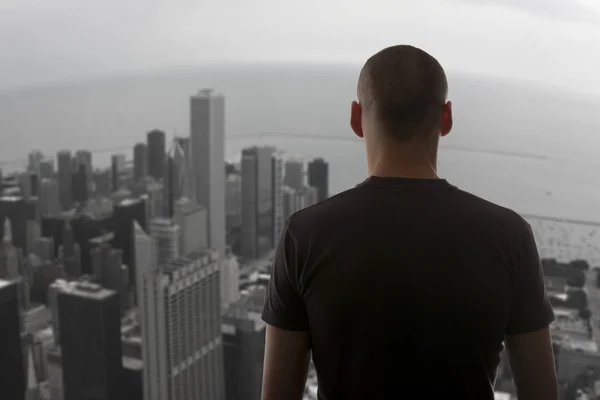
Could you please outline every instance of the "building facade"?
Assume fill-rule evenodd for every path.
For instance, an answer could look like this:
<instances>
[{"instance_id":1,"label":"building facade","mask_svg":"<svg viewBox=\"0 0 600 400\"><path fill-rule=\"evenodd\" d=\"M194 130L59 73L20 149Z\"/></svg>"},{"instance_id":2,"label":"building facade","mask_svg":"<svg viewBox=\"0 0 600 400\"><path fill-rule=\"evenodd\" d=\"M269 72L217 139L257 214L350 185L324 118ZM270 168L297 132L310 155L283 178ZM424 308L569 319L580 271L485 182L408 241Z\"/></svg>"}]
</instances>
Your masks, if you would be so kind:
<instances>
[{"instance_id":1,"label":"building facade","mask_svg":"<svg viewBox=\"0 0 600 400\"><path fill-rule=\"evenodd\" d=\"M144 364L144 400L210 399L225 400L222 341L220 322L221 311L219 258L215 252L207 249L195 251L161 266L157 266L155 260L155 241L136 224L136 257L138 261L138 295L142 332L142 356Z\"/></svg>"},{"instance_id":2,"label":"building facade","mask_svg":"<svg viewBox=\"0 0 600 400\"><path fill-rule=\"evenodd\" d=\"M121 378L122 360L120 321L120 306L118 294L114 291L103 288L99 285L88 282L81 281L58 292L58 300L60 331L60 342L62 358L64 400L111 400L118 398L119 382Z\"/></svg>"},{"instance_id":3,"label":"building facade","mask_svg":"<svg viewBox=\"0 0 600 400\"><path fill-rule=\"evenodd\" d=\"M317 192L317 201L320 202L328 198L329 196L329 165L324 159L320 158L316 158L308 163L307 173L308 181L308 185L316 188Z\"/></svg>"}]
</instances>

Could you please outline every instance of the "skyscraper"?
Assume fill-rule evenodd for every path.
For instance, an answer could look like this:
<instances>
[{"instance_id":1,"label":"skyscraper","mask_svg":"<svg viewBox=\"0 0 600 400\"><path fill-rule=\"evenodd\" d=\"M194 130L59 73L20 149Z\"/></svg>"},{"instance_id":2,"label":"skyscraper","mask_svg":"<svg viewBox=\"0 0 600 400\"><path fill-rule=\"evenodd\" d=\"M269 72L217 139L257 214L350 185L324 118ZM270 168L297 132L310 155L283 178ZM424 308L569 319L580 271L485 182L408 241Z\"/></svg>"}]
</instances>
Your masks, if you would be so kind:
<instances>
[{"instance_id":1,"label":"skyscraper","mask_svg":"<svg viewBox=\"0 0 600 400\"><path fill-rule=\"evenodd\" d=\"M184 149L180 145L180 140L174 140L168 152L165 177L164 182L164 194L165 216L169 218L173 216L175 202L183 197L189 197L192 195L189 183L190 179L188 173L188 161L186 157Z\"/></svg>"},{"instance_id":2,"label":"skyscraper","mask_svg":"<svg viewBox=\"0 0 600 400\"><path fill-rule=\"evenodd\" d=\"M120 322L120 306L118 293L89 282L81 281L58 292L58 301L60 332L60 342L62 354L64 400L111 400L118 398L119 382L121 377L122 361Z\"/></svg>"},{"instance_id":3,"label":"skyscraper","mask_svg":"<svg viewBox=\"0 0 600 400\"><path fill-rule=\"evenodd\" d=\"M44 158L43 154L38 150L34 150L29 153L28 158L28 170L33 173L37 175L40 175L40 165L42 161Z\"/></svg>"},{"instance_id":4,"label":"skyscraper","mask_svg":"<svg viewBox=\"0 0 600 400\"><path fill-rule=\"evenodd\" d=\"M155 218L150 221L150 227L149 229L151 237L154 239L156 252L156 262L158 266L169 263L174 259L179 257L179 250L180 244L179 239L180 231L180 227L173 222L173 220L165 218Z\"/></svg>"},{"instance_id":5,"label":"skyscraper","mask_svg":"<svg viewBox=\"0 0 600 400\"><path fill-rule=\"evenodd\" d=\"M95 191L94 192L96 196L108 197L112 191L112 184L111 169L105 168L107 169L98 170L94 171L93 175Z\"/></svg>"},{"instance_id":6,"label":"skyscraper","mask_svg":"<svg viewBox=\"0 0 600 400\"><path fill-rule=\"evenodd\" d=\"M57 345L60 345L60 331L58 299L58 294L60 291L67 290L77 282L73 281L68 281L64 279L57 279L49 285L48 290L48 306L51 312L51 325L52 327L54 340Z\"/></svg>"},{"instance_id":7,"label":"skyscraper","mask_svg":"<svg viewBox=\"0 0 600 400\"><path fill-rule=\"evenodd\" d=\"M9 218L7 217L4 221L4 235L0 244L0 279L13 280L20 276L21 270L20 271L21 253L20 249L16 248L13 243L12 228Z\"/></svg>"},{"instance_id":8,"label":"skyscraper","mask_svg":"<svg viewBox=\"0 0 600 400\"><path fill-rule=\"evenodd\" d=\"M123 250L123 261L129 268L129 281L130 285L135 285L135 266L136 268L134 241L133 226L134 221L137 221L144 230L147 226L146 212L147 204L142 198L135 199L126 199L114 205L113 212L113 221L115 232L114 246Z\"/></svg>"},{"instance_id":9,"label":"skyscraper","mask_svg":"<svg viewBox=\"0 0 600 400\"><path fill-rule=\"evenodd\" d=\"M80 172L80 167L83 166L83 171L85 186L87 193L92 192L93 176L92 153L87 150L80 150L75 153L75 157L77 165L76 172Z\"/></svg>"},{"instance_id":10,"label":"skyscraper","mask_svg":"<svg viewBox=\"0 0 600 400\"><path fill-rule=\"evenodd\" d=\"M239 263L236 256L232 253L228 247L221 263L221 305L222 309L226 309L230 304L235 302L239 299L240 295L239 283L240 281L239 277L240 273L239 268Z\"/></svg>"},{"instance_id":11,"label":"skyscraper","mask_svg":"<svg viewBox=\"0 0 600 400\"><path fill-rule=\"evenodd\" d=\"M71 152L67 150L63 150L57 153L58 173L58 184L61 208L64 211L71 209L73 200L72 195L72 163Z\"/></svg>"},{"instance_id":12,"label":"skyscraper","mask_svg":"<svg viewBox=\"0 0 600 400\"><path fill-rule=\"evenodd\" d=\"M242 243L242 250L241 255L246 261L258 258L272 247L273 227L273 181L272 174L273 170L272 159L275 148L271 147L250 147L242 150L241 170L242 178L242 225L241 229Z\"/></svg>"},{"instance_id":13,"label":"skyscraper","mask_svg":"<svg viewBox=\"0 0 600 400\"><path fill-rule=\"evenodd\" d=\"M222 327L223 331L223 343L225 360L226 394L226 400L260 400L264 357L266 324L261 320L261 312L266 296L264 286L251 289L237 301L230 305L223 317Z\"/></svg>"},{"instance_id":14,"label":"skyscraper","mask_svg":"<svg viewBox=\"0 0 600 400\"><path fill-rule=\"evenodd\" d=\"M136 224L136 252L138 280L138 299L142 331L142 356L144 364L144 400L209 399L224 400L223 354L220 322L219 263L217 254L210 250L198 250L158 268L155 261L155 241Z\"/></svg>"},{"instance_id":15,"label":"skyscraper","mask_svg":"<svg viewBox=\"0 0 600 400\"><path fill-rule=\"evenodd\" d=\"M282 190L283 194L283 214L284 220L287 220L293 213L297 211L296 200L296 191L288 186L284 186Z\"/></svg>"},{"instance_id":16,"label":"skyscraper","mask_svg":"<svg viewBox=\"0 0 600 400\"><path fill-rule=\"evenodd\" d=\"M147 133L147 146L148 154L147 158L148 164L148 174L158 180L163 179L165 172L166 139L165 132L155 129Z\"/></svg>"},{"instance_id":17,"label":"skyscraper","mask_svg":"<svg viewBox=\"0 0 600 400\"><path fill-rule=\"evenodd\" d=\"M80 245L76 243L74 233L69 219L65 220L65 224L62 235L62 244L59 253L64 265L65 271L69 277L74 279L78 278L82 275L81 262L81 252Z\"/></svg>"},{"instance_id":18,"label":"skyscraper","mask_svg":"<svg viewBox=\"0 0 600 400\"><path fill-rule=\"evenodd\" d=\"M73 201L81 205L85 204L88 199L90 183L91 178L89 178L85 168L87 168L85 164L79 164L76 172L72 176L72 191Z\"/></svg>"},{"instance_id":19,"label":"skyscraper","mask_svg":"<svg viewBox=\"0 0 600 400\"><path fill-rule=\"evenodd\" d=\"M180 227L179 242L180 240L179 250L179 254L183 256L199 248L205 248L208 246L207 229L207 222L208 218L206 209L200 205L194 200L185 197L175 202L174 222Z\"/></svg>"},{"instance_id":20,"label":"skyscraper","mask_svg":"<svg viewBox=\"0 0 600 400\"><path fill-rule=\"evenodd\" d=\"M106 288L120 293L122 286L122 251L114 248L109 244L104 243L99 246L91 250L90 253L93 274L97 283Z\"/></svg>"},{"instance_id":21,"label":"skyscraper","mask_svg":"<svg viewBox=\"0 0 600 400\"><path fill-rule=\"evenodd\" d=\"M228 235L232 234L234 230L238 230L241 225L242 194L242 180L240 175L236 173L233 173L227 176L226 189L226 230Z\"/></svg>"},{"instance_id":22,"label":"skyscraper","mask_svg":"<svg viewBox=\"0 0 600 400\"><path fill-rule=\"evenodd\" d=\"M134 181L137 183L140 179L148 174L148 146L144 143L137 143L134 147L133 153L134 171Z\"/></svg>"},{"instance_id":23,"label":"skyscraper","mask_svg":"<svg viewBox=\"0 0 600 400\"><path fill-rule=\"evenodd\" d=\"M39 206L39 212L42 217L55 216L60 213L61 209L60 190L57 181L51 178L43 178L40 185Z\"/></svg>"},{"instance_id":24,"label":"skyscraper","mask_svg":"<svg viewBox=\"0 0 600 400\"><path fill-rule=\"evenodd\" d=\"M285 222L283 206L283 189L284 169L282 155L281 153L275 153L272 157L272 199L273 221L273 229L271 241L273 248L276 244Z\"/></svg>"},{"instance_id":25,"label":"skyscraper","mask_svg":"<svg viewBox=\"0 0 600 400\"><path fill-rule=\"evenodd\" d=\"M285 173L284 184L296 190L301 189L304 185L304 178L305 170L304 161L295 159L291 159L286 161L285 166Z\"/></svg>"},{"instance_id":26,"label":"skyscraper","mask_svg":"<svg viewBox=\"0 0 600 400\"><path fill-rule=\"evenodd\" d=\"M18 178L21 195L25 201L29 201L29 200L33 194L32 179L31 180L32 174L30 171L25 171L18 175Z\"/></svg>"},{"instance_id":27,"label":"skyscraper","mask_svg":"<svg viewBox=\"0 0 600 400\"><path fill-rule=\"evenodd\" d=\"M195 186L194 174L193 171L192 148L191 137L177 137L177 135L174 139L178 144L183 151L187 165L188 189L191 192L186 194L187 197L194 198L196 193L194 186Z\"/></svg>"},{"instance_id":28,"label":"skyscraper","mask_svg":"<svg viewBox=\"0 0 600 400\"><path fill-rule=\"evenodd\" d=\"M16 283L4 280L0 280L0 372L0 387L2 398L8 400L24 400L26 386L24 362L21 337L21 323L19 307L19 299L18 288Z\"/></svg>"},{"instance_id":29,"label":"skyscraper","mask_svg":"<svg viewBox=\"0 0 600 400\"><path fill-rule=\"evenodd\" d=\"M324 200L329 197L329 165L323 158L317 158L308 163L308 185L317 188L317 201L319 202Z\"/></svg>"},{"instance_id":30,"label":"skyscraper","mask_svg":"<svg viewBox=\"0 0 600 400\"><path fill-rule=\"evenodd\" d=\"M220 254L224 254L226 234L225 229L225 101L223 96L215 93L211 89L199 90L197 95L190 97L190 133L192 149L193 173L195 177L195 193L197 202L208 210L208 216L209 246L214 249Z\"/></svg>"},{"instance_id":31,"label":"skyscraper","mask_svg":"<svg viewBox=\"0 0 600 400\"><path fill-rule=\"evenodd\" d=\"M126 162L125 155L121 154L113 154L111 157L111 171L112 191L114 192L120 189L121 185L121 175L125 168Z\"/></svg>"},{"instance_id":32,"label":"skyscraper","mask_svg":"<svg viewBox=\"0 0 600 400\"><path fill-rule=\"evenodd\" d=\"M54 164L54 160L50 158L45 158L40 162L39 169L39 175L40 179L47 178L54 178L55 171Z\"/></svg>"}]
</instances>

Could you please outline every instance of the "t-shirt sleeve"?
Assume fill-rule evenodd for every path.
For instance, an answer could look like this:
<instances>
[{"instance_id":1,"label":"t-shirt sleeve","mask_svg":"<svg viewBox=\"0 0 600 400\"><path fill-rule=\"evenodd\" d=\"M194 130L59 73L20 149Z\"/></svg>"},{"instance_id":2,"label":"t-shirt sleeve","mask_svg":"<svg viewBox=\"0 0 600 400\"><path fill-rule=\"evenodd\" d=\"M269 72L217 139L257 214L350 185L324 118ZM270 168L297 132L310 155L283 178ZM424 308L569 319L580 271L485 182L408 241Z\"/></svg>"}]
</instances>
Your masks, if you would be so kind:
<instances>
[{"instance_id":1,"label":"t-shirt sleeve","mask_svg":"<svg viewBox=\"0 0 600 400\"><path fill-rule=\"evenodd\" d=\"M522 240L516 257L517 267L515 294L506 331L506 335L522 334L537 331L550 325L554 320L554 313L545 288L543 272L537 248L531 227L527 224L526 232Z\"/></svg>"},{"instance_id":2,"label":"t-shirt sleeve","mask_svg":"<svg viewBox=\"0 0 600 400\"><path fill-rule=\"evenodd\" d=\"M308 330L308 325L306 309L300 291L299 277L300 259L296 241L289 230L289 220L285 226L276 248L271 273L271 277L268 285L266 298L262 314L263 321L272 326L282 329L297 331Z\"/></svg>"}]
</instances>

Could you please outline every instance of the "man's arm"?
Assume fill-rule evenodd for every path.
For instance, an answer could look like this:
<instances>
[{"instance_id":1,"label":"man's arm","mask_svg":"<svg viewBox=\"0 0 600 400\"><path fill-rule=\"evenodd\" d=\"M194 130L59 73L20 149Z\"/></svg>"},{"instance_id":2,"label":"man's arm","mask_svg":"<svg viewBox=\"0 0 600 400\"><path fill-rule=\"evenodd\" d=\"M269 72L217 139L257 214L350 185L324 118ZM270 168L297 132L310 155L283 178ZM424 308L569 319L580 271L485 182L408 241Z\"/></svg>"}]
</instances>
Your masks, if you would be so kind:
<instances>
[{"instance_id":1,"label":"man's arm","mask_svg":"<svg viewBox=\"0 0 600 400\"><path fill-rule=\"evenodd\" d=\"M262 315L262 319L267 323L262 392L262 400L301 400L306 383L311 348L307 314L301 293L300 279L302 262L299 258L297 242L290 232L288 219L276 249L267 295Z\"/></svg>"},{"instance_id":2,"label":"man's arm","mask_svg":"<svg viewBox=\"0 0 600 400\"><path fill-rule=\"evenodd\" d=\"M529 224L521 244L517 257L518 267L515 289L515 295L509 321L506 330L505 342L519 400L558 400L558 387L551 336L549 325L554 319L554 314L546 293L541 264L534 237Z\"/></svg>"},{"instance_id":3,"label":"man's arm","mask_svg":"<svg viewBox=\"0 0 600 400\"><path fill-rule=\"evenodd\" d=\"M546 400L558 400L558 387L550 329L547 327L534 332L507 336L505 342L514 379L515 384L517 388L517 396L519 400L529 400L533 399Z\"/></svg>"},{"instance_id":4,"label":"man's arm","mask_svg":"<svg viewBox=\"0 0 600 400\"><path fill-rule=\"evenodd\" d=\"M262 400L301 400L305 389L310 357L310 339L307 331L292 331L281 329L268 325L266 333L266 341L262 390Z\"/></svg>"}]
</instances>

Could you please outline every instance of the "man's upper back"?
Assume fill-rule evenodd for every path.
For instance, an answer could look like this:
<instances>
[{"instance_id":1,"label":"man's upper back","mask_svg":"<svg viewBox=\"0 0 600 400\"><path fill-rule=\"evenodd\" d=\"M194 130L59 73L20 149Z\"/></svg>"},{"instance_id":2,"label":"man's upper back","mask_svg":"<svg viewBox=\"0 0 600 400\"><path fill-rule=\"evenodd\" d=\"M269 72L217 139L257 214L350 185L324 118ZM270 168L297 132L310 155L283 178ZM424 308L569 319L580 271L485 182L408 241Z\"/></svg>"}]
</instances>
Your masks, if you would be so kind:
<instances>
[{"instance_id":1,"label":"man's upper back","mask_svg":"<svg viewBox=\"0 0 600 400\"><path fill-rule=\"evenodd\" d=\"M295 214L289 219L279 245L263 317L267 323L280 328L310 331L314 363L318 371L320 399L392 398L422 386L423 394L454 394L463 399L493 399L493 382L505 334L525 333L546 327L554 317L545 292L535 243L529 225L515 213L460 190L443 180L371 177L358 186Z\"/></svg>"}]
</instances>

